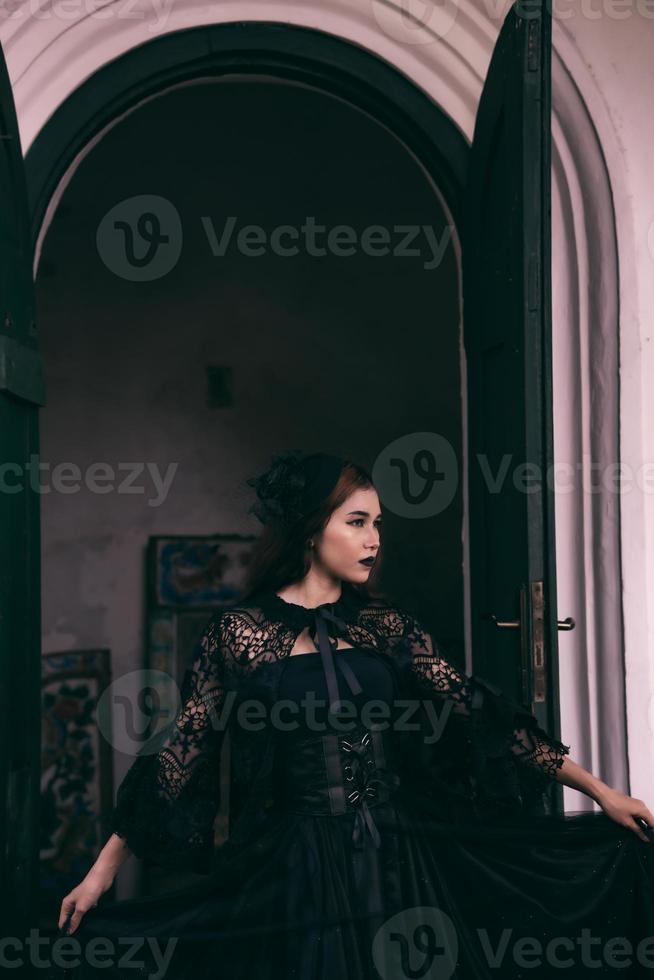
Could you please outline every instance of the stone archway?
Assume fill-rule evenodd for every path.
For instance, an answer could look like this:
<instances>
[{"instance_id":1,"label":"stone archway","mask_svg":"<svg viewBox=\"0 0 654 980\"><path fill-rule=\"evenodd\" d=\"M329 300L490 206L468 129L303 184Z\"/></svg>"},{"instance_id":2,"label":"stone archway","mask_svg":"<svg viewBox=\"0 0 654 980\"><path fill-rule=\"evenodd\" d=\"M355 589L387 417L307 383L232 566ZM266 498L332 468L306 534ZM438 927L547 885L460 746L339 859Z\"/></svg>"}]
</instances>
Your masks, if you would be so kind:
<instances>
[{"instance_id":1,"label":"stone archway","mask_svg":"<svg viewBox=\"0 0 654 980\"><path fill-rule=\"evenodd\" d=\"M236 1L208 9L178 4L160 24L151 10L142 19L111 17L109 9L70 21L5 21L1 36L13 82L35 218L35 239L42 238L62 187L93 140L101 138L102 127L89 119L86 135L79 129L79 144L64 167L55 142L45 135L55 119L75 127L73 99L92 77L100 87L116 59L145 48L156 37L169 40L169 57L181 64L184 45L193 30L231 24L236 29L266 22L281 34L289 23L359 49L373 73L382 65L398 75L397 97L392 102L393 119L401 125L407 109L405 93L411 89L427 110L440 110L452 173L448 207L456 211L465 146L471 140L478 100L502 16L491 19L481 3L457 5L457 17L448 21L445 9L435 10L427 23L410 19L393 0L288 4ZM575 458L587 450L604 461L619 460L618 345L619 250L629 245L628 228L619 236L613 206L617 167L606 166L606 146L612 136L607 125L598 136L596 117L591 117L585 99L589 84L586 69L576 58L563 28L556 30L553 75L553 238L562 245L554 257L555 429L557 458ZM591 498L578 490L566 497L557 495L557 558L560 618L574 613L578 626L572 634L560 634L563 730L579 761L613 785L627 790L629 774L625 703L639 719L644 709L643 692L624 690L621 589L616 587L616 570L621 568L620 515L615 496L603 491ZM361 90L371 95L376 85L362 70ZM122 111L107 93L107 121ZM645 723L633 722L630 734L641 739ZM215 52L214 39L204 47L208 61ZM590 805L586 797L575 796L573 806ZM634 664L646 653L626 651ZM127 105L134 104L134 93L124 92ZM580 400L565 396L570 391L582 393ZM443 153L437 139L431 150ZM420 123L412 133L419 140Z\"/></svg>"}]
</instances>

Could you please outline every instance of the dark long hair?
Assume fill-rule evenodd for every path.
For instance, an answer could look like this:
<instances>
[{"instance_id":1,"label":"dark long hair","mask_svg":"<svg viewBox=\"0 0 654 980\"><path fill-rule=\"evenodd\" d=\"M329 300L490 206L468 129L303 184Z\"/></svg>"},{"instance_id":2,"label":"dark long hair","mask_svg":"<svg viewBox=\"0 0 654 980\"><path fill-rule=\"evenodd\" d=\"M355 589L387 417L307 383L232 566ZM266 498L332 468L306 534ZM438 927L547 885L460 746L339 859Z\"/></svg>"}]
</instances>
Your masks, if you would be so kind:
<instances>
[{"instance_id":1,"label":"dark long hair","mask_svg":"<svg viewBox=\"0 0 654 980\"><path fill-rule=\"evenodd\" d=\"M363 467L348 460L344 466L332 491L319 507L289 527L282 527L276 524L266 524L262 534L254 548L246 571L243 599L248 599L261 592L271 590L277 591L304 578L311 566L311 553L307 546L307 540L326 526L333 511L342 505L352 492L361 488L374 488L371 476ZM365 583L349 583L362 598L377 599L387 598L378 585L383 557L381 539L374 567Z\"/></svg>"}]
</instances>

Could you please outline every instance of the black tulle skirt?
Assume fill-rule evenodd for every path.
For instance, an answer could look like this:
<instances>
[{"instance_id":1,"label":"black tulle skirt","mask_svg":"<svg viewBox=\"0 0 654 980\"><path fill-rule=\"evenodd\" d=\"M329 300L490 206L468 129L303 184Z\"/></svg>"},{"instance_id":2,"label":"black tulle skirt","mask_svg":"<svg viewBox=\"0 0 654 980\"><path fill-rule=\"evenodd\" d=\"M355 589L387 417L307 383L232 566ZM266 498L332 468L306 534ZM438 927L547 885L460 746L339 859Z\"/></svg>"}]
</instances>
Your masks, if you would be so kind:
<instances>
[{"instance_id":1,"label":"black tulle skirt","mask_svg":"<svg viewBox=\"0 0 654 980\"><path fill-rule=\"evenodd\" d=\"M429 803L398 794L371 808L382 844L377 848L368 834L363 849L352 847L353 815L323 816L272 811L250 841L235 849L216 872L197 884L153 897L103 903L88 912L74 935L82 945L80 965L57 974L80 980L152 976L153 980L242 980L358 980L418 977L465 980L654 976L654 847L601 813L541 817L486 826L445 823L430 811ZM92 962L93 938L106 937L99 958L111 965L101 967Z\"/></svg>"}]
</instances>

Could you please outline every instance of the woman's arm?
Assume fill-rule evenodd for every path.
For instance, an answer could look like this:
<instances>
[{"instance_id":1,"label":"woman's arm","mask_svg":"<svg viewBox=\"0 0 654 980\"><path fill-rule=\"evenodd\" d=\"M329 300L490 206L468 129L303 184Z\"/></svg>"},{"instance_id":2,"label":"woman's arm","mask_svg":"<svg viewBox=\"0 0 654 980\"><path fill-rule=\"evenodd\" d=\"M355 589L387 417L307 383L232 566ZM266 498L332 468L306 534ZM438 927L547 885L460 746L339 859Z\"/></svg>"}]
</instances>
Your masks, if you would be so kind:
<instances>
[{"instance_id":1,"label":"woman's arm","mask_svg":"<svg viewBox=\"0 0 654 980\"><path fill-rule=\"evenodd\" d=\"M651 842L648 833L654 831L654 816L644 802L614 789L585 769L569 757L569 747L543 730L535 718L526 708L511 701L497 688L480 678L460 672L442 656L430 633L414 618L404 614L402 636L411 646L411 668L422 689L434 692L453 702L452 715L471 720L476 699L490 701L493 733L496 737L504 725L508 749L521 764L531 766L545 775L582 792L598 803L607 816L630 829L646 842ZM515 720L515 727L511 727L511 718ZM645 825L644 830L638 821L642 820Z\"/></svg>"},{"instance_id":2,"label":"woman's arm","mask_svg":"<svg viewBox=\"0 0 654 980\"><path fill-rule=\"evenodd\" d=\"M103 875L111 875L113 879L120 867L124 862L132 853L125 839L117 834L112 833L98 855L91 870Z\"/></svg>"},{"instance_id":3,"label":"woman's arm","mask_svg":"<svg viewBox=\"0 0 654 980\"><path fill-rule=\"evenodd\" d=\"M219 760L224 734L221 715L225 694L223 679L227 642L221 616L210 621L197 644L192 664L186 671L181 692L181 706L173 723L148 744L148 752L137 756L119 786L115 806L110 815L109 829L125 841L130 851L140 858L152 861L162 866L207 873L213 850L213 824L220 802ZM110 862L116 855L113 850L108 853Z\"/></svg>"},{"instance_id":4,"label":"woman's arm","mask_svg":"<svg viewBox=\"0 0 654 980\"><path fill-rule=\"evenodd\" d=\"M66 935L71 935L76 931L83 916L90 909L97 906L99 899L112 885L118 869L131 853L124 839L112 833L92 866L82 881L62 900L58 923L59 930L66 928Z\"/></svg>"},{"instance_id":5,"label":"woman's arm","mask_svg":"<svg viewBox=\"0 0 654 980\"><path fill-rule=\"evenodd\" d=\"M83 914L98 903L99 897L110 887L121 864L132 854L167 867L209 873L213 846L213 824L220 800L219 761L224 732L219 715L224 699L223 672L226 641L220 617L213 617L198 642L192 664L186 672L181 691L181 706L172 724L160 733L155 751L137 755L118 789L116 802L109 819L111 834L85 878L62 900L59 929L70 916L69 934L75 930Z\"/></svg>"},{"instance_id":6,"label":"woman's arm","mask_svg":"<svg viewBox=\"0 0 654 980\"><path fill-rule=\"evenodd\" d=\"M632 830L644 841L650 843L651 839L635 818L641 819L649 829L654 828L654 816L643 801L614 789L570 758L566 758L554 777L563 784L580 791L597 802L603 811L614 820Z\"/></svg>"},{"instance_id":7,"label":"woman's arm","mask_svg":"<svg viewBox=\"0 0 654 980\"><path fill-rule=\"evenodd\" d=\"M603 811L616 822L631 829L645 842L652 842L646 830L654 828L654 816L643 801L614 789L569 757L556 751L552 752L547 740L524 729L515 732L515 737L512 741L514 745L529 747L523 756L523 760L538 766L564 785L578 790L597 802ZM646 825L645 831L635 818L641 819Z\"/></svg>"}]
</instances>

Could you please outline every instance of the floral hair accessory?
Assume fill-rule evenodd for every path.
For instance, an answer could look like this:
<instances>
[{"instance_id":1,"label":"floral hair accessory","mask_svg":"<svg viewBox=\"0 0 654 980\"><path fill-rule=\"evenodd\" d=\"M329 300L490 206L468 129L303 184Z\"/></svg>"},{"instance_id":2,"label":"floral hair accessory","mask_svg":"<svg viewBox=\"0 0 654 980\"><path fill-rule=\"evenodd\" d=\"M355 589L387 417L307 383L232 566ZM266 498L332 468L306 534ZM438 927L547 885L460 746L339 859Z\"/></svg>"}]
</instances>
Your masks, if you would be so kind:
<instances>
[{"instance_id":1,"label":"floral hair accessory","mask_svg":"<svg viewBox=\"0 0 654 980\"><path fill-rule=\"evenodd\" d=\"M322 453L308 454L301 450L291 450L283 454L273 455L270 468L260 476L248 478L247 484L256 490L257 499L249 510L264 524L277 524L287 528L312 511L329 496L337 482L346 460L338 456Z\"/></svg>"}]
</instances>

